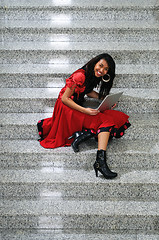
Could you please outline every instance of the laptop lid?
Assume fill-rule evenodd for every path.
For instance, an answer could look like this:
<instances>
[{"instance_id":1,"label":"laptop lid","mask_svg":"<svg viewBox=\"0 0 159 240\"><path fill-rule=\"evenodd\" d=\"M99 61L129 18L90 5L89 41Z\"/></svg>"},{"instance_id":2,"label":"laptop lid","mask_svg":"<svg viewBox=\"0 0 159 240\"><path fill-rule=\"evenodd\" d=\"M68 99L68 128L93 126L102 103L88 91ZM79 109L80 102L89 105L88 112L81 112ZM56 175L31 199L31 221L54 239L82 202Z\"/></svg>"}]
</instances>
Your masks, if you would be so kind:
<instances>
[{"instance_id":1,"label":"laptop lid","mask_svg":"<svg viewBox=\"0 0 159 240\"><path fill-rule=\"evenodd\" d=\"M118 102L119 99L123 93L124 92L119 92L119 93L108 95L107 95L98 107L97 110L100 110L98 111L102 112L106 110L111 109L111 108L114 104Z\"/></svg>"}]
</instances>

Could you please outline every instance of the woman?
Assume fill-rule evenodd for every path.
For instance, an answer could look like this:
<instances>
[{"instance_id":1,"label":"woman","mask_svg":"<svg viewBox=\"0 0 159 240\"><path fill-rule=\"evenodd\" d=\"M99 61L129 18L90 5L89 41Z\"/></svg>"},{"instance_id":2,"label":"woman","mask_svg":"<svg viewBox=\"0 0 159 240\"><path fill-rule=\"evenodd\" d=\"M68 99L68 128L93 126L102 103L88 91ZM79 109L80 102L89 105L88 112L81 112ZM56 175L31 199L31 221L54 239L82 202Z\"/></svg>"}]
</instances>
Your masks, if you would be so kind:
<instances>
[{"instance_id":1,"label":"woman","mask_svg":"<svg viewBox=\"0 0 159 240\"><path fill-rule=\"evenodd\" d=\"M77 146L82 142L94 136L98 137L98 148L96 160L94 164L94 169L97 177L99 171L103 174L105 178L110 179L114 178L118 175L110 170L106 162L106 151L109 137L121 137L124 133L124 132L130 125L128 120L129 116L121 112L113 110L107 110L102 113L95 109L83 107L84 97L85 93L89 97L98 99L102 99L109 93L112 86L115 75L115 63L111 56L105 53L99 55L92 59L84 66L73 73L66 81L66 85L60 92L54 108L54 112L52 118L44 119L38 122L38 129L40 137L40 144L45 148L53 148L72 145L72 147L75 152L79 151ZM100 86L99 93L93 90L96 86Z\"/></svg>"}]
</instances>

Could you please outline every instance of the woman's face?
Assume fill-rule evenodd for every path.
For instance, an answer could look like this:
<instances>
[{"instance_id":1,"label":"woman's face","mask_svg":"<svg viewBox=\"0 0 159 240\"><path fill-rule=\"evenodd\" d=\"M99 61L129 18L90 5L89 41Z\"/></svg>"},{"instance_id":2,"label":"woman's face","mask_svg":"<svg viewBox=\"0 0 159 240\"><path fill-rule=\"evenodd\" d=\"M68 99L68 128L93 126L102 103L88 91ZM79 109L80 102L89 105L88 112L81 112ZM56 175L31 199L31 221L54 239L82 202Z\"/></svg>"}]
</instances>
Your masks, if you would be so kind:
<instances>
[{"instance_id":1,"label":"woman's face","mask_svg":"<svg viewBox=\"0 0 159 240\"><path fill-rule=\"evenodd\" d=\"M108 64L105 59L101 59L101 60L97 62L94 68L94 72L96 77L101 77L108 73L109 68Z\"/></svg>"}]
</instances>

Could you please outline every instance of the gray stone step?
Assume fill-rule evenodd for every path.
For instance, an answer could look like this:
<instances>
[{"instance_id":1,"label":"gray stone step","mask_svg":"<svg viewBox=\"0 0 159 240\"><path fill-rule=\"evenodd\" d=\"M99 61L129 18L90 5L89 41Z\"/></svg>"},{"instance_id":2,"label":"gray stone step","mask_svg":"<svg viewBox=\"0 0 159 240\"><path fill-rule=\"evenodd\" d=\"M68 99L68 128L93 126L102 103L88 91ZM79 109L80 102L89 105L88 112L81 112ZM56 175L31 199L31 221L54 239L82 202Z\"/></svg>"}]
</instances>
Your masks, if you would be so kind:
<instances>
[{"instance_id":1,"label":"gray stone step","mask_svg":"<svg viewBox=\"0 0 159 240\"><path fill-rule=\"evenodd\" d=\"M37 128L37 124L38 120L43 119L48 117L52 117L52 113L45 113L41 114L37 113L2 113L1 116L0 122L1 128L1 132L0 139L33 139L38 139ZM159 139L159 123L158 118L159 120L159 115L157 114L130 114L130 118L129 118L132 125L130 131L129 131L125 134L124 138L129 139Z\"/></svg>"},{"instance_id":2,"label":"gray stone step","mask_svg":"<svg viewBox=\"0 0 159 240\"><path fill-rule=\"evenodd\" d=\"M108 42L106 46L103 46L99 45L99 42L70 42L66 38L66 41L46 42L36 42L7 42L0 43L0 50L5 50L14 51L12 50L19 51L31 51L29 50L36 51L58 51L61 53L64 51L87 51L85 52L92 51L103 51L107 50L112 51L130 51L128 52L135 51L146 51L144 50L151 51L157 51L159 43L157 41L155 42L151 42L148 44L144 42L143 43L125 42Z\"/></svg>"},{"instance_id":3,"label":"gray stone step","mask_svg":"<svg viewBox=\"0 0 159 240\"><path fill-rule=\"evenodd\" d=\"M59 22L47 20L45 21L35 21L7 20L1 20L2 42L3 41L34 41L32 40L41 41L51 41L68 38L72 41L101 41L102 38L103 41L131 41L135 42L138 41L143 42L158 41L158 25L157 21L145 21L145 20L137 22L138 21L110 21L102 20L99 25L97 20L93 20L87 21L87 25L85 24L85 20L77 21L72 21L74 22L64 20Z\"/></svg>"},{"instance_id":4,"label":"gray stone step","mask_svg":"<svg viewBox=\"0 0 159 240\"><path fill-rule=\"evenodd\" d=\"M31 7L38 8L42 9L41 8L56 7L60 8L61 7L65 7L65 9L69 8L70 7L78 7L76 8L83 7L88 8L88 9L96 7L96 8L105 7L114 7L118 8L129 7L134 7L147 8L151 7L158 6L158 2L155 0L139 0L141 1L133 0L135 1L129 0L115 0L107 1L107 3L105 3L105 0L101 0L98 2L94 0L91 1L91 5L90 6L90 1L88 0L83 1L83 0L77 2L76 0L66 1L58 1L46 0L42 0L39 2L38 0L34 0L34 2L33 2L30 0L27 1L23 0L12 0L14 1L6 0L2 0L0 6L8 8L13 8L13 9L17 7L22 8L33 8Z\"/></svg>"},{"instance_id":5,"label":"gray stone step","mask_svg":"<svg viewBox=\"0 0 159 240\"><path fill-rule=\"evenodd\" d=\"M99 23L95 20L87 20L87 26L85 20L81 20L71 21L68 19L64 19L59 21L54 20L52 21L48 20L42 21L38 21L8 20L1 20L1 29L20 29L33 29L36 31L39 29L49 30L53 29L55 31L67 29L68 30L73 30L78 32L78 31L82 29L84 30L91 29L91 30L95 29L99 29L103 31L114 28L115 29L130 29L134 30L147 29L153 29L157 31L155 32L158 32L159 26L158 27L158 22L153 20L145 22L145 20L137 21L139 22L133 21L127 21L123 20L119 21L109 21L101 20L100 22L100 26Z\"/></svg>"},{"instance_id":6,"label":"gray stone step","mask_svg":"<svg viewBox=\"0 0 159 240\"><path fill-rule=\"evenodd\" d=\"M66 80L70 75L71 74L49 73L40 74L34 73L21 73L23 74L18 73L14 74L15 73L2 73L4 74L0 74L0 87L3 88L43 88L52 87L59 88L61 89L65 84ZM123 88L123 82L125 87L130 88L149 88L151 82L151 88L158 88L159 83L158 80L158 75L156 74L141 74L122 74L118 73L120 74L116 74L116 78L114 80L113 87L118 88Z\"/></svg>"},{"instance_id":7,"label":"gray stone step","mask_svg":"<svg viewBox=\"0 0 159 240\"><path fill-rule=\"evenodd\" d=\"M144 231L143 234L141 231L125 230L117 231L113 230L111 231L107 231L107 233L103 233L99 230L98 229L98 233L94 233L82 230L78 233L77 229L75 233L69 233L69 231L64 231L66 232L59 230L51 230L53 229L47 230L39 230L38 232L34 230L28 230L30 231L20 229L14 231L7 229L8 230L3 230L1 234L3 240L8 240L10 239L15 240L19 239L24 240L58 240L87 240L93 240L91 239L98 240L149 240L158 240L158 233L147 232Z\"/></svg>"},{"instance_id":8,"label":"gray stone step","mask_svg":"<svg viewBox=\"0 0 159 240\"><path fill-rule=\"evenodd\" d=\"M104 179L103 177L96 178L94 171L74 170L61 170L54 167L42 167L41 169L35 170L22 169L16 170L1 170L1 183L0 187L1 189L1 193L0 198L4 200L22 200L26 199L30 200L43 199L51 199L55 197L60 200L61 195L63 199L72 200L86 200L98 201L100 198L100 201L112 201L117 200L122 201L126 200L143 201L159 201L159 178L158 171L153 170L141 171L129 171L125 173L122 172L118 178L112 181Z\"/></svg>"},{"instance_id":9,"label":"gray stone step","mask_svg":"<svg viewBox=\"0 0 159 240\"><path fill-rule=\"evenodd\" d=\"M97 143L93 138L91 140L81 144L79 153L74 153L71 147L67 147L52 149L46 149L42 147L37 140L1 140L1 161L0 165L2 169L41 169L41 167L47 168L52 167L59 169L77 169L92 170L96 155L97 147ZM118 172L122 171L145 170L150 169L154 170L159 168L157 159L159 159L159 153L158 140L151 139L142 141L139 139L134 140L124 139L124 136L123 139L114 139L109 143L107 151L108 164L114 169Z\"/></svg>"},{"instance_id":10,"label":"gray stone step","mask_svg":"<svg viewBox=\"0 0 159 240\"><path fill-rule=\"evenodd\" d=\"M19 19L26 20L41 20L43 21L48 20L52 20L61 21L61 19L64 19L72 21L82 19L80 20L88 19L90 20L95 19L99 21L100 20L124 20L129 21L133 20L138 21L145 19L147 21L149 21L156 18L157 16L157 7L146 7L145 4L141 7L124 7L110 6L110 7L105 4L105 6L89 6L88 8L83 6L75 7L71 6L64 9L63 7L58 7L52 6L48 7L44 6L38 7L20 7L22 6L12 7L6 6L6 9L5 7L0 11L1 15L1 19L13 20L13 19L21 20ZM94 12L96 13L94 16ZM104 13L107 12L107 14Z\"/></svg>"},{"instance_id":11,"label":"gray stone step","mask_svg":"<svg viewBox=\"0 0 159 240\"><path fill-rule=\"evenodd\" d=\"M84 61L79 64L71 64L67 62L64 64L21 64L1 64L1 72L0 77L1 83L1 87L7 87L11 88L13 87L17 88L21 87L22 88L26 87L28 88L33 87L37 88L42 87L46 88L47 87L58 87L62 88L64 85L66 79L77 69L83 66L87 62ZM140 65L133 64L129 64L125 65L121 64L117 64L116 69L116 77L114 81L114 87L123 88L123 81L126 88L149 88L151 83L151 88L158 88L159 85L158 80L158 65L151 64L138 64Z\"/></svg>"},{"instance_id":12,"label":"gray stone step","mask_svg":"<svg viewBox=\"0 0 159 240\"><path fill-rule=\"evenodd\" d=\"M43 64L2 64L0 65L1 69L1 74L28 74L71 74L75 71L83 66L86 62L84 60L83 63L77 64L63 63L60 64L56 62L57 63ZM133 75L144 74L151 75L159 74L158 65L152 64L117 64L116 69L116 73L119 74L135 74ZM135 73L134 71L135 68Z\"/></svg>"},{"instance_id":13,"label":"gray stone step","mask_svg":"<svg viewBox=\"0 0 159 240\"><path fill-rule=\"evenodd\" d=\"M76 201L72 200L70 201L66 201L61 198L60 200L55 198L48 200L42 200L44 199L36 200L13 201L5 200L2 204L1 216L0 218L3 222L2 223L2 228L6 228L8 229L12 228L49 229L47 228L68 230L75 229L81 230L83 229L96 231L103 230L106 234L107 230L120 230L124 229L143 230L158 230L159 206L157 202L149 201L150 202L130 201Z\"/></svg>"},{"instance_id":14,"label":"gray stone step","mask_svg":"<svg viewBox=\"0 0 159 240\"><path fill-rule=\"evenodd\" d=\"M149 29L137 29L123 28L119 29L115 28L103 29L104 28L98 29L75 29L77 30L69 29L47 29L35 29L29 28L31 29L10 28L6 28L2 30L1 31L1 36L0 40L5 42L22 41L39 41L43 42L50 41L65 41L69 39L70 43L71 41L76 42L74 41L84 42L101 41L101 39L106 43L112 41L116 41L121 42L130 41L135 43L138 42L154 42L158 41L158 31L155 29L147 28Z\"/></svg>"},{"instance_id":15,"label":"gray stone step","mask_svg":"<svg viewBox=\"0 0 159 240\"><path fill-rule=\"evenodd\" d=\"M87 19L92 20L90 19L103 20L125 20L129 21L133 20L138 21L145 19L147 21L157 18L157 13L158 7L156 1L156 7L152 2L148 4L147 3L141 4L141 0L138 4L123 2L121 2L119 6L119 2L114 3L111 1L106 3L100 1L98 5L95 1L92 1L90 6L89 1L83 2L78 2L78 4L75 2L71 2L71 5L63 6L60 4L57 6L55 6L54 2L47 2L39 5L39 2L29 3L30 4L21 3L19 1L11 5L8 1L8 4L3 6L1 10L1 19L8 19L39 20L53 20L60 21L66 19L72 21L82 19ZM94 16L94 12L96 13Z\"/></svg>"},{"instance_id":16,"label":"gray stone step","mask_svg":"<svg viewBox=\"0 0 159 240\"><path fill-rule=\"evenodd\" d=\"M13 112L20 113L47 112L51 112L55 102L60 90L59 88L33 88L35 89L29 88L3 88L0 90L1 100L1 112L10 113L15 113ZM118 110L122 110L126 113L130 113L139 112L137 113L149 112L158 113L158 103L159 105L158 96L158 89L140 89L136 88L134 89L121 88L117 89L112 89L112 94L120 91L124 92L120 100L120 104L118 104ZM98 101L90 100L86 102L85 106L97 107L99 103Z\"/></svg>"},{"instance_id":17,"label":"gray stone step","mask_svg":"<svg viewBox=\"0 0 159 240\"><path fill-rule=\"evenodd\" d=\"M18 42L10 43L12 42L4 43L0 43L0 52L1 56L0 63L7 64L33 63L42 64L50 63L70 64L82 64L87 62L93 57L97 55L102 52L108 52L115 60L116 64L159 64L159 58L157 53L159 45L158 42L145 43L123 42L122 43L116 42L107 43L107 44L103 46L103 43L95 42L70 42L65 42L45 42L45 44L42 42L37 43L35 42Z\"/></svg>"}]
</instances>

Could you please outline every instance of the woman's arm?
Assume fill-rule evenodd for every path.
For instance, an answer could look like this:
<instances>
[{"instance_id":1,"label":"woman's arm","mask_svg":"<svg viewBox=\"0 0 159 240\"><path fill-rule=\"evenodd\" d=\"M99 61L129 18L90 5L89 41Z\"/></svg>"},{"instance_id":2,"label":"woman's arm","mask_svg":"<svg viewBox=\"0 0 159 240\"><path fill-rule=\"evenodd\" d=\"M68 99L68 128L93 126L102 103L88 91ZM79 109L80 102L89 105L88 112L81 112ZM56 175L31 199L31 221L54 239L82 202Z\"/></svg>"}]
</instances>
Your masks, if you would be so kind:
<instances>
[{"instance_id":1,"label":"woman's arm","mask_svg":"<svg viewBox=\"0 0 159 240\"><path fill-rule=\"evenodd\" d=\"M89 108L85 108L75 103L71 98L71 97L73 94L75 90L75 88L73 89L69 89L71 88L67 87L61 99L62 102L67 106L71 108L86 114L91 115L96 115L100 112L97 110Z\"/></svg>"}]
</instances>

